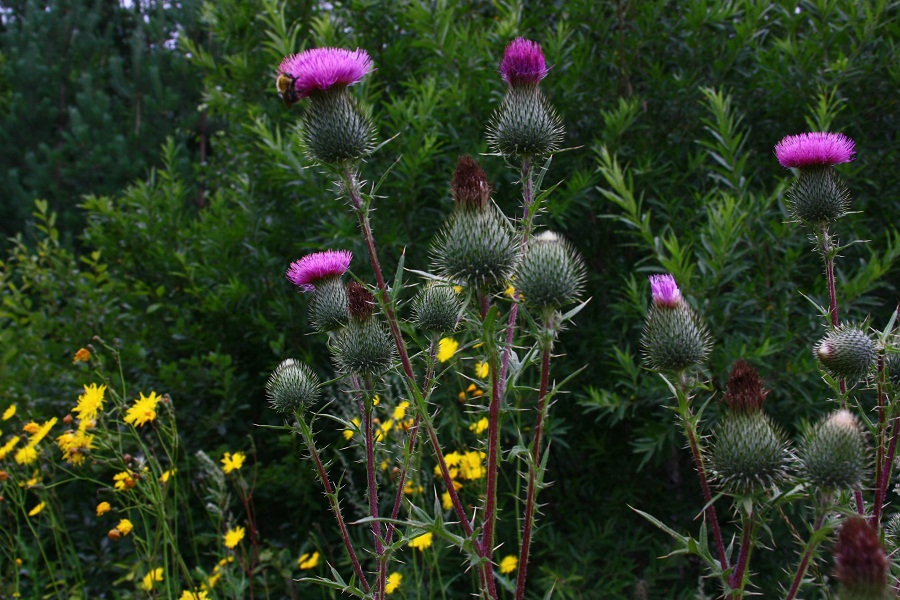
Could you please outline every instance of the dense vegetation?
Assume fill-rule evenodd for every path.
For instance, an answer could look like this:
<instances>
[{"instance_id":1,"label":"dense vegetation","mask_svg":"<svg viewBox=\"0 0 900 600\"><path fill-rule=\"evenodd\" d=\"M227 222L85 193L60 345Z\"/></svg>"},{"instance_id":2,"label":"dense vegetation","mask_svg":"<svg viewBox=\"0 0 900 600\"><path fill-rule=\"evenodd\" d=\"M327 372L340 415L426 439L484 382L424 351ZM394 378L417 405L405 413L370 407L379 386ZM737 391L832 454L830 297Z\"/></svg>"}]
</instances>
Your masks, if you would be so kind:
<instances>
[{"instance_id":1,"label":"dense vegetation","mask_svg":"<svg viewBox=\"0 0 900 600\"><path fill-rule=\"evenodd\" d=\"M0 210L7 250L0 269L0 412L9 404L36 421L64 415L93 376L71 358L97 336L118 351L129 389L169 393L177 410L182 470L189 473L197 449L213 457L243 449L256 467L255 506L260 533L282 578L277 584L297 595L289 565L304 548L341 553L332 520L296 443L253 427L277 422L264 400L264 381L277 362L291 355L328 369L324 339L307 335L307 304L281 276L289 262L313 250L340 245L365 256L351 213L337 209L330 183L298 146L299 107L286 110L275 90L275 68L283 56L311 46L367 48L378 70L354 92L370 108L381 140L393 138L364 165L363 177L383 180L373 221L389 273L406 248L407 269L426 269L428 246L450 206L448 182L458 155L487 153L484 130L504 90L496 69L505 44L519 34L541 42L552 70L542 86L566 124L565 148L549 165L545 184L560 182L547 206L546 223L572 241L587 263L589 306L577 317L579 334L561 338L558 373L589 365L557 402L550 425L549 479L530 577L535 599L552 589L555 598L694 597L703 586L699 566L686 558L657 559L671 550L671 540L629 509L636 506L690 531L701 503L690 457L672 420L666 385L641 367L638 342L649 295L645 274L670 271L706 320L715 341L707 375L720 391L732 363L741 356L756 366L770 389L767 412L791 433L830 408L809 344L823 331L816 304L828 305L820 263L803 232L790 223L784 196L789 175L774 159L771 148L787 133L840 130L857 141L858 159L840 168L852 190L854 213L842 223L841 241L868 240L845 249L837 272L844 320L884 324L896 305L900 172L892 168L897 155L900 26L895 3L842 0L761 3L748 1L476 2L359 0L333 3L224 0L202 4L141 1L128 8L89 2L5 2L0 37L0 176L6 192ZM128 558L90 541L82 551L97 597L128 597ZM517 206L516 174L498 156L484 156L497 203L510 214ZM75 497L62 501L70 536L101 540L107 531ZM763 590L797 550L780 546L755 567ZM183 510L202 520L204 484L198 479L184 484ZM353 471L353 456L341 458L336 434L331 457ZM199 541L184 542L207 561Z\"/></svg>"}]
</instances>

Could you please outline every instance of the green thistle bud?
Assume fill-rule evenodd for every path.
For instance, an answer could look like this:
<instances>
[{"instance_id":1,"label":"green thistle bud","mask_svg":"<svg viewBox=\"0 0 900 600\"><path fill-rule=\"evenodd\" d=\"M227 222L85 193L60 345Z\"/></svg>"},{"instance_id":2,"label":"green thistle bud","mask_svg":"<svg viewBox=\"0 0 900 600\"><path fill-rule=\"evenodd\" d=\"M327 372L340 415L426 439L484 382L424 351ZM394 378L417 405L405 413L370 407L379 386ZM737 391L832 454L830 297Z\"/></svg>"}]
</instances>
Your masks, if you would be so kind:
<instances>
[{"instance_id":1,"label":"green thistle bud","mask_svg":"<svg viewBox=\"0 0 900 600\"><path fill-rule=\"evenodd\" d=\"M526 304L541 308L558 308L576 300L582 291L585 274L584 263L568 242L551 232L543 232L532 241L516 273L515 287L524 297Z\"/></svg>"},{"instance_id":2,"label":"green thistle bud","mask_svg":"<svg viewBox=\"0 0 900 600\"><path fill-rule=\"evenodd\" d=\"M319 379L308 366L294 359L286 359L273 371L266 385L266 395L272 409L282 413L290 413L303 410L308 406L315 402L319 394Z\"/></svg>"},{"instance_id":3,"label":"green thistle bud","mask_svg":"<svg viewBox=\"0 0 900 600\"><path fill-rule=\"evenodd\" d=\"M461 156L458 162L451 187L455 202L454 211L438 235L431 249L434 269L446 279L458 281L474 287L504 286L511 276L519 258L519 242L511 224L499 209L490 202L490 186L483 171L471 157Z\"/></svg>"},{"instance_id":4,"label":"green thistle bud","mask_svg":"<svg viewBox=\"0 0 900 600\"><path fill-rule=\"evenodd\" d=\"M886 600L894 597L888 586L889 563L880 542L878 533L868 522L866 518L856 515L851 515L844 520L838 532L838 538L834 552L835 566L834 573L839 584L838 600Z\"/></svg>"},{"instance_id":5,"label":"green thistle bud","mask_svg":"<svg viewBox=\"0 0 900 600\"><path fill-rule=\"evenodd\" d=\"M318 282L313 290L310 305L310 320L313 327L320 332L334 331L346 325L348 320L348 298L346 289L339 277L329 277Z\"/></svg>"},{"instance_id":6,"label":"green thistle bud","mask_svg":"<svg viewBox=\"0 0 900 600\"><path fill-rule=\"evenodd\" d=\"M309 96L311 101L304 117L303 139L311 157L323 163L331 164L363 158L371 152L374 146L375 129L368 114L360 110L355 101L344 87L334 89L314 92Z\"/></svg>"},{"instance_id":7,"label":"green thistle bud","mask_svg":"<svg viewBox=\"0 0 900 600\"><path fill-rule=\"evenodd\" d=\"M888 379L895 389L896 390L900 390L900 354L893 353L887 355L885 361L885 371Z\"/></svg>"},{"instance_id":8,"label":"green thistle bud","mask_svg":"<svg viewBox=\"0 0 900 600\"><path fill-rule=\"evenodd\" d=\"M563 138L564 131L561 119L536 84L510 87L497 111L493 115L487 131L488 142L494 151L506 156L515 155L526 157L531 157L547 155L556 150Z\"/></svg>"},{"instance_id":9,"label":"green thistle bud","mask_svg":"<svg viewBox=\"0 0 900 600\"><path fill-rule=\"evenodd\" d=\"M448 333L455 330L462 310L462 304L456 292L448 285L435 284L427 286L416 297L413 303L413 321L419 329L430 332L439 333Z\"/></svg>"},{"instance_id":10,"label":"green thistle bud","mask_svg":"<svg viewBox=\"0 0 900 600\"><path fill-rule=\"evenodd\" d=\"M790 466L794 459L783 432L762 412L762 406L767 394L755 369L743 360L738 360L732 368L724 400L729 409L715 432L715 440L711 457L711 472L726 490L732 493L743 494L768 488L785 480Z\"/></svg>"},{"instance_id":11,"label":"green thistle bud","mask_svg":"<svg viewBox=\"0 0 900 600\"><path fill-rule=\"evenodd\" d=\"M856 419L849 411L842 409L828 415L806 433L801 446L800 459L801 467L804 477L819 487L830 490L853 488L858 488L865 475L867 459L866 443L863 432L859 429Z\"/></svg>"},{"instance_id":12,"label":"green thistle bud","mask_svg":"<svg viewBox=\"0 0 900 600\"><path fill-rule=\"evenodd\" d=\"M793 458L784 435L771 421L769 417L760 411L749 413L730 411L716 429L713 450L711 456L711 471L714 476L727 491L740 494L765 489L784 481L787 477Z\"/></svg>"},{"instance_id":13,"label":"green thistle bud","mask_svg":"<svg viewBox=\"0 0 900 600\"><path fill-rule=\"evenodd\" d=\"M858 380L866 375L875 361L877 356L875 344L868 334L862 329L857 327L841 327L831 331L815 346L814 353L827 372L837 378L846 378L852 380Z\"/></svg>"},{"instance_id":14,"label":"green thistle bud","mask_svg":"<svg viewBox=\"0 0 900 600\"><path fill-rule=\"evenodd\" d=\"M707 329L700 319L683 299L673 277L667 274L650 277L653 300L646 319L641 343L646 364L653 370L681 370L703 362L711 350L711 342Z\"/></svg>"},{"instance_id":15,"label":"green thistle bud","mask_svg":"<svg viewBox=\"0 0 900 600\"><path fill-rule=\"evenodd\" d=\"M885 540L891 553L893 553L900 549L900 512L892 516L885 526Z\"/></svg>"},{"instance_id":16,"label":"green thistle bud","mask_svg":"<svg viewBox=\"0 0 900 600\"><path fill-rule=\"evenodd\" d=\"M395 349L393 340L390 334L377 318L369 318L361 321L353 319L348 323L347 327L339 331L335 339L334 350L339 369L343 372L362 376L379 375L389 368L393 359Z\"/></svg>"},{"instance_id":17,"label":"green thistle bud","mask_svg":"<svg viewBox=\"0 0 900 600\"><path fill-rule=\"evenodd\" d=\"M787 204L793 218L802 223L819 226L835 221L845 215L849 209L849 192L837 172L829 164L819 166L808 166L800 169L798 177L793 184L787 195Z\"/></svg>"}]
</instances>

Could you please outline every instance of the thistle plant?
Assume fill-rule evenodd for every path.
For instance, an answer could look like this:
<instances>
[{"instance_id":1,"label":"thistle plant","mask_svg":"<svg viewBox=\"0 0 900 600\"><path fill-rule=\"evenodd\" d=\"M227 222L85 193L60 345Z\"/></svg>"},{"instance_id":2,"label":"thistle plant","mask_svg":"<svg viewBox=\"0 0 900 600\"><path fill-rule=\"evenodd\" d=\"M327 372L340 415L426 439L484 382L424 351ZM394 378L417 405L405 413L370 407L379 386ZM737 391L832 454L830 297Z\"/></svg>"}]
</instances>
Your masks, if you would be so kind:
<instances>
[{"instance_id":1,"label":"thistle plant","mask_svg":"<svg viewBox=\"0 0 900 600\"><path fill-rule=\"evenodd\" d=\"M834 263L841 249L834 231L840 221L850 210L850 193L834 166L855 159L855 143L842 134L811 133L785 137L774 149L780 163L798 174L787 194L787 208L794 222L811 230L815 249L823 256L829 307L817 307L825 322L825 334L811 348L828 391L819 395L833 398L831 412L802 431L795 446L762 408L768 392L755 368L741 359L733 366L724 396L723 408L713 424L703 422L705 403L697 406L697 395L711 391L705 362L713 345L699 314L690 306L671 274L650 276L652 301L645 320L642 344L646 366L662 375L676 399L676 411L694 460L703 497L705 522L701 537L712 531L713 543L678 534L650 515L642 514L674 536L683 551L700 555L711 574L719 580L722 597L743 598L751 585L751 559L760 531L771 531L770 523L781 518L796 532L785 511L794 504L808 517L809 537L799 549L800 559L783 588L786 600L798 597L823 549L832 548L839 598L868 599L895 597L889 590L900 584L890 573L890 559L881 544L882 535L890 539L895 529L885 530L883 517L900 428L900 414L897 409L895 310L882 332L840 322ZM718 510L726 500L737 517L734 548L727 548ZM862 398L872 394L877 416L871 417ZM826 543L837 530L837 540Z\"/></svg>"},{"instance_id":2,"label":"thistle plant","mask_svg":"<svg viewBox=\"0 0 900 600\"><path fill-rule=\"evenodd\" d=\"M542 436L557 387L550 382L553 342L580 309L585 268L574 247L553 232L534 233L538 213L549 192L540 190L540 182L562 138L561 122L538 84L549 73L541 47L520 37L506 48L499 70L508 90L487 132L493 150L521 170L523 219L514 222L495 203L486 170L472 156L460 156L449 183L454 206L430 248L431 273L412 271L422 277L419 284L408 282L404 255L388 287L370 221L374 203L387 202L361 180L362 160L374 148L372 120L347 89L373 70L366 52L323 47L285 58L278 70L277 88L287 104L304 103L302 138L312 160L330 173L358 222L375 282L366 283L363 270L352 272L348 285L340 280L350 265L350 254L315 253L292 264L287 277L304 291L313 291L310 308L314 328L328 336L335 363L334 377L324 383L296 359L286 359L273 373L267 389L272 407L286 416L284 428L301 436L340 530L354 572L348 581L335 570L332 578L317 578L320 584L378 600L397 590L403 579L400 554L404 545L422 552L438 539L459 551L480 597L498 600L504 587L523 599L540 489L544 486L546 466ZM345 505L317 441L319 422L336 420L344 424L344 437L361 456L366 472L365 517L357 522L368 527L372 537L368 550L358 550L344 515ZM460 451L447 443L460 433L438 429L437 413L454 413L454 404L439 404L441 398L456 398L440 389L469 356L476 359L472 383L458 396L471 404L470 433L486 437L483 449ZM519 552L496 560L494 549L511 537L514 515L500 517L499 488L508 463L517 463L524 477L511 492L523 495ZM533 433L509 429L511 405L536 396ZM433 471L440 494L432 506L421 482ZM538 368L538 389L528 386L528 372ZM324 406L315 400L326 392L333 399ZM534 160L548 158L535 177ZM407 302L410 306L408 322L399 320ZM382 497L386 484L394 489L386 503ZM511 439L521 440L515 448L500 446ZM515 583L505 576L518 570Z\"/></svg>"}]
</instances>

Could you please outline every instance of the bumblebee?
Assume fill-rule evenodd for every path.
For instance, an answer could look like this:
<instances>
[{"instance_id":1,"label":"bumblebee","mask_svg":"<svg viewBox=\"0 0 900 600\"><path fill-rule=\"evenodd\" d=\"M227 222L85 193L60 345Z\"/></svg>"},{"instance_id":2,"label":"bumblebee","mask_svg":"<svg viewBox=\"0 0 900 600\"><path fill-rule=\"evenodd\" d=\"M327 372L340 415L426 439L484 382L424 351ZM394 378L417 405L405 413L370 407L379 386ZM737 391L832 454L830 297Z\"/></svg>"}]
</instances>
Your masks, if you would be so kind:
<instances>
[{"instance_id":1,"label":"bumblebee","mask_svg":"<svg viewBox=\"0 0 900 600\"><path fill-rule=\"evenodd\" d=\"M285 105L289 107L298 102L303 98L295 87L295 83L298 78L290 76L283 73L279 73L276 82L276 86L278 91L281 95Z\"/></svg>"}]
</instances>

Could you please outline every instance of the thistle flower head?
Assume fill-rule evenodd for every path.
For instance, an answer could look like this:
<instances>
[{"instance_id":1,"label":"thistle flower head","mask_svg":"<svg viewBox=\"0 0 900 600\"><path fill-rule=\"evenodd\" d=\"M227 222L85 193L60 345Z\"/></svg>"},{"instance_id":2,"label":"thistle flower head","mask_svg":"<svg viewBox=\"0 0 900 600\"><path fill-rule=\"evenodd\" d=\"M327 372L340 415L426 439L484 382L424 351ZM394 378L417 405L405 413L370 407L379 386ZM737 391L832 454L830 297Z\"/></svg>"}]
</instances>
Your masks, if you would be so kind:
<instances>
[{"instance_id":1,"label":"thistle flower head","mask_svg":"<svg viewBox=\"0 0 900 600\"><path fill-rule=\"evenodd\" d=\"M344 87L355 84L372 71L373 63L367 52L361 49L351 50L337 48L326 47L307 50L299 54L293 54L284 58L279 67L278 88L287 102L291 103L311 95L317 91L326 91L338 87Z\"/></svg>"},{"instance_id":2,"label":"thistle flower head","mask_svg":"<svg viewBox=\"0 0 900 600\"><path fill-rule=\"evenodd\" d=\"M871 527L865 518L857 515L851 515L846 518L840 528L834 552L835 564L835 575L840 583L839 599L844 600L880 600L886 598L889 564L883 548L880 543L877 531Z\"/></svg>"},{"instance_id":3,"label":"thistle flower head","mask_svg":"<svg viewBox=\"0 0 900 600\"><path fill-rule=\"evenodd\" d=\"M858 487L865 474L867 462L867 451L865 437L852 413L843 408L826 416L805 434L801 447L800 458L803 475L812 483L827 490L838 490Z\"/></svg>"},{"instance_id":4,"label":"thistle flower head","mask_svg":"<svg viewBox=\"0 0 900 600\"><path fill-rule=\"evenodd\" d=\"M780 164L786 168L794 167L798 168L816 166L830 166L851 161L855 158L855 144L853 140L840 133L819 132L812 132L795 135L789 135L782 139L775 147L775 153Z\"/></svg>"},{"instance_id":5,"label":"thistle flower head","mask_svg":"<svg viewBox=\"0 0 900 600\"><path fill-rule=\"evenodd\" d=\"M348 311L351 317L358 321L364 321L371 317L374 311L375 299L374 297L365 286L355 281L351 281L347 286L348 306Z\"/></svg>"},{"instance_id":6,"label":"thistle flower head","mask_svg":"<svg viewBox=\"0 0 900 600\"><path fill-rule=\"evenodd\" d=\"M515 287L523 296L526 304L540 308L559 308L577 299L580 295L584 286L585 270L583 261L570 244L553 232L546 231L535 236L517 270Z\"/></svg>"},{"instance_id":7,"label":"thistle flower head","mask_svg":"<svg viewBox=\"0 0 900 600\"><path fill-rule=\"evenodd\" d=\"M834 377L843 377L855 381L865 376L875 361L877 353L875 343L871 338L861 327L843 326L830 332L818 342L814 349L814 353L824 368Z\"/></svg>"},{"instance_id":8,"label":"thistle flower head","mask_svg":"<svg viewBox=\"0 0 900 600\"><path fill-rule=\"evenodd\" d=\"M746 413L756 412L760 411L768 392L763 388L761 379L755 369L743 359L739 359L732 368L727 386L724 401L731 411Z\"/></svg>"},{"instance_id":9,"label":"thistle flower head","mask_svg":"<svg viewBox=\"0 0 900 600\"><path fill-rule=\"evenodd\" d=\"M484 209L488 204L492 188L484 171L475 159L467 155L461 155L458 160L451 184L451 189L454 200L459 206L467 208Z\"/></svg>"},{"instance_id":10,"label":"thistle flower head","mask_svg":"<svg viewBox=\"0 0 900 600\"><path fill-rule=\"evenodd\" d=\"M538 43L520 37L515 39L507 45L500 67L500 76L511 86L534 85L540 82L548 73L544 56L541 47Z\"/></svg>"},{"instance_id":11,"label":"thistle flower head","mask_svg":"<svg viewBox=\"0 0 900 600\"><path fill-rule=\"evenodd\" d=\"M339 277L347 271L352 258L352 253L344 250L329 250L327 251L310 254L292 263L286 272L286 277L304 292L310 292L314 290L317 282L334 277Z\"/></svg>"},{"instance_id":12,"label":"thistle flower head","mask_svg":"<svg viewBox=\"0 0 900 600\"><path fill-rule=\"evenodd\" d=\"M651 275L649 278L651 285L651 289L653 304L660 307L673 308L682 302L682 296L673 276L669 274L664 274L660 275Z\"/></svg>"},{"instance_id":13,"label":"thistle flower head","mask_svg":"<svg viewBox=\"0 0 900 600\"><path fill-rule=\"evenodd\" d=\"M319 392L319 379L307 365L289 357L277 366L266 383L266 394L271 408L279 412L284 413L301 410L313 403L317 399Z\"/></svg>"},{"instance_id":14,"label":"thistle flower head","mask_svg":"<svg viewBox=\"0 0 900 600\"><path fill-rule=\"evenodd\" d=\"M710 457L711 472L720 485L729 492L742 494L765 489L784 481L794 460L794 456L783 433L761 410L753 412L728 411L715 430L714 443Z\"/></svg>"},{"instance_id":15,"label":"thistle flower head","mask_svg":"<svg viewBox=\"0 0 900 600\"><path fill-rule=\"evenodd\" d=\"M425 287L416 297L413 304L413 321L420 329L437 333L447 333L455 330L462 308L462 304L456 292L447 284L435 284Z\"/></svg>"}]
</instances>

